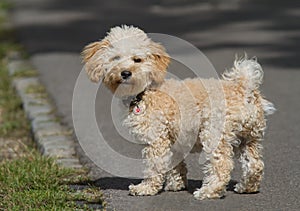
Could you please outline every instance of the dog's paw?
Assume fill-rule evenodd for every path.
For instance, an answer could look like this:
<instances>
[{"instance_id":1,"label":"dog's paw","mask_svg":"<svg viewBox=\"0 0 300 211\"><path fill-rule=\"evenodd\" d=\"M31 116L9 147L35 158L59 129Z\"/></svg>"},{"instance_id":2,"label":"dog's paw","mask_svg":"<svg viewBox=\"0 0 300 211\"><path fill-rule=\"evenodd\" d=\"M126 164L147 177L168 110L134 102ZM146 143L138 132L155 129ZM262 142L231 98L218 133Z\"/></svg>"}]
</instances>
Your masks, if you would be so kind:
<instances>
[{"instance_id":1,"label":"dog's paw","mask_svg":"<svg viewBox=\"0 0 300 211\"><path fill-rule=\"evenodd\" d=\"M157 188L153 187L149 184L145 183L141 183L137 185L130 185L129 188L129 194L135 196L146 196L155 195L160 191Z\"/></svg>"},{"instance_id":2,"label":"dog's paw","mask_svg":"<svg viewBox=\"0 0 300 211\"><path fill-rule=\"evenodd\" d=\"M246 189L242 183L238 183L235 185L234 192L239 193L245 193L246 191Z\"/></svg>"},{"instance_id":3,"label":"dog's paw","mask_svg":"<svg viewBox=\"0 0 300 211\"><path fill-rule=\"evenodd\" d=\"M164 190L167 191L178 191L186 189L186 185L184 181L171 181L173 182L169 182L165 185Z\"/></svg>"},{"instance_id":4,"label":"dog's paw","mask_svg":"<svg viewBox=\"0 0 300 211\"><path fill-rule=\"evenodd\" d=\"M244 184L240 183L238 183L235 185L234 192L239 193L255 193L259 192L259 185L255 184L250 185L249 184L247 188Z\"/></svg>"},{"instance_id":5,"label":"dog's paw","mask_svg":"<svg viewBox=\"0 0 300 211\"><path fill-rule=\"evenodd\" d=\"M210 199L217 199L222 197L224 195L219 193L218 193L211 190L210 189L209 187L203 187L201 188L196 190L193 194L195 198L199 200Z\"/></svg>"}]
</instances>

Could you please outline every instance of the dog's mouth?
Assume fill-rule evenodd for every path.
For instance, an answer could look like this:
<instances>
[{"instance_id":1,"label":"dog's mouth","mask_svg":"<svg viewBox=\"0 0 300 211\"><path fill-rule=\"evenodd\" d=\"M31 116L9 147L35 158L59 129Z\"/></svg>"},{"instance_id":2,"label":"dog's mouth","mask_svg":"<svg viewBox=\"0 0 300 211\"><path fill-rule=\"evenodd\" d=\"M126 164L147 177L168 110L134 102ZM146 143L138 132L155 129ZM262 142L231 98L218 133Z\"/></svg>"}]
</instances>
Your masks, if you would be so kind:
<instances>
[{"instance_id":1,"label":"dog's mouth","mask_svg":"<svg viewBox=\"0 0 300 211\"><path fill-rule=\"evenodd\" d=\"M122 80L117 81L117 82L120 86L121 84L124 85L132 85L133 83L127 80L122 79Z\"/></svg>"}]
</instances>

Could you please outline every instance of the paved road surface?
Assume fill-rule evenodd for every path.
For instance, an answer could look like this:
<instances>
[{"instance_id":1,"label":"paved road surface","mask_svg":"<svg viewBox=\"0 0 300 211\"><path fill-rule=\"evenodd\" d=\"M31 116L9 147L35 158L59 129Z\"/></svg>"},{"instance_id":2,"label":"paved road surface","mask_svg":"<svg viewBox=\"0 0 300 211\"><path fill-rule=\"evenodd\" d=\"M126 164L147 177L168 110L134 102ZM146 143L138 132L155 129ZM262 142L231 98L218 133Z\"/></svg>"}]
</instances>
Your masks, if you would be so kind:
<instances>
[{"instance_id":1,"label":"paved road surface","mask_svg":"<svg viewBox=\"0 0 300 211\"><path fill-rule=\"evenodd\" d=\"M202 174L196 162L197 158L192 156L189 160L190 171L189 175L190 183L189 191L174 193L165 193L152 197L134 197L128 196L127 187L131 182L135 183L139 181L127 178L115 178L95 166L81 153L82 161L91 167L91 173L104 191L110 206L120 210L295 210L300 209L300 193L299 189L300 167L299 149L300 123L299 111L300 105L300 91L299 87L300 73L300 21L300 6L298 1L235 0L227 1L210 1L211 3L199 3L195 0L186 1L182 3L178 0L145 1L131 0L126 1L116 0L105 1L89 0L84 1L76 0L14 0L16 6L12 14L13 21L18 31L19 38L29 52L33 63L38 69L40 73L40 78L47 88L57 106L58 112L63 118L64 123L72 128L72 119L71 110L72 94L76 79L82 67L79 56L81 49L88 43L104 36L106 31L113 26L123 24L132 24L140 27L148 32L164 33L177 36L191 42L204 52L219 72L230 67L235 54L246 52L251 56L256 55L264 67L265 75L265 82L262 88L265 95L274 102L278 110L276 114L269 119L269 126L264 146L266 168L265 175L260 194L237 195L232 192L232 186L239 178L239 167L234 171L229 191L224 199L220 200L197 201L192 197L191 192L201 185ZM119 138L112 124L106 121L110 113L108 109L111 95L103 89L97 99L97 108L99 127L106 131L106 135L113 140L111 146L120 153L130 156L135 156L139 154L140 146L135 146ZM169 69L176 72L179 66L174 65Z\"/></svg>"}]
</instances>

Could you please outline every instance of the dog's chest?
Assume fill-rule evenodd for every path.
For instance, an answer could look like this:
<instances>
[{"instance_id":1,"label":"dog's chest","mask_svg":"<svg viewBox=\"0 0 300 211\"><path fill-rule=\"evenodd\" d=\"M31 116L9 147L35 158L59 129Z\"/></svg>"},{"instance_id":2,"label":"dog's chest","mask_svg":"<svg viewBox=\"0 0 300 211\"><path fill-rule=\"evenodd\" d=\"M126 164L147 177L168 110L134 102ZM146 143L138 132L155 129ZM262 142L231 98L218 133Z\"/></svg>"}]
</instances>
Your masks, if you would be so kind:
<instances>
[{"instance_id":1,"label":"dog's chest","mask_svg":"<svg viewBox=\"0 0 300 211\"><path fill-rule=\"evenodd\" d=\"M161 138L165 138L168 136L169 132L172 128L174 123L170 122L162 110L154 110L147 106L145 102L140 102L139 104L130 109L130 111L126 119L124 120L123 125L128 128L129 132L137 139L141 142L149 144L155 140Z\"/></svg>"}]
</instances>

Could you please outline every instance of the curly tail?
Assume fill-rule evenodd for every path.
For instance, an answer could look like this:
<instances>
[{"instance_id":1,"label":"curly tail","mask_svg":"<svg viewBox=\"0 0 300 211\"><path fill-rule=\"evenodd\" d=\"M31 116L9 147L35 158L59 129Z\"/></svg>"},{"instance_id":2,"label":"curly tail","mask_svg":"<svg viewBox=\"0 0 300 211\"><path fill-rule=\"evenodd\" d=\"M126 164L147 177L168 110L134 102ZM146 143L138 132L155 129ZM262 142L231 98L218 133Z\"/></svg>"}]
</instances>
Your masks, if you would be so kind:
<instances>
[{"instance_id":1,"label":"curly tail","mask_svg":"<svg viewBox=\"0 0 300 211\"><path fill-rule=\"evenodd\" d=\"M256 58L250 59L248 59L245 55L245 58L240 59L236 59L234 62L234 67L233 65L232 71L228 71L223 74L223 79L225 80L242 82L245 88L246 87L249 91L251 90L252 91L259 88L259 87L262 83L263 79L263 71L261 65L257 62Z\"/></svg>"},{"instance_id":2,"label":"curly tail","mask_svg":"<svg viewBox=\"0 0 300 211\"><path fill-rule=\"evenodd\" d=\"M245 57L241 59L237 59L234 61L234 65L231 71L227 71L222 75L224 80L233 81L237 82L238 83L242 83L243 86L246 90L248 94L248 97L253 97L252 93L255 89L256 91L262 83L263 81L263 76L264 74L261 65L258 63L256 58L248 59L246 55ZM273 114L276 110L273 104L265 99L262 99L262 106L266 116L267 115Z\"/></svg>"}]
</instances>

